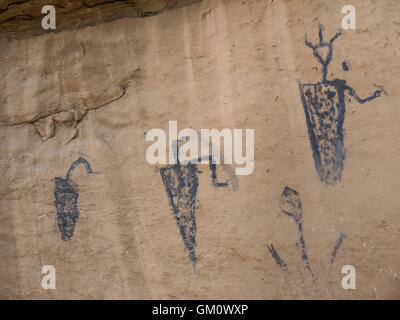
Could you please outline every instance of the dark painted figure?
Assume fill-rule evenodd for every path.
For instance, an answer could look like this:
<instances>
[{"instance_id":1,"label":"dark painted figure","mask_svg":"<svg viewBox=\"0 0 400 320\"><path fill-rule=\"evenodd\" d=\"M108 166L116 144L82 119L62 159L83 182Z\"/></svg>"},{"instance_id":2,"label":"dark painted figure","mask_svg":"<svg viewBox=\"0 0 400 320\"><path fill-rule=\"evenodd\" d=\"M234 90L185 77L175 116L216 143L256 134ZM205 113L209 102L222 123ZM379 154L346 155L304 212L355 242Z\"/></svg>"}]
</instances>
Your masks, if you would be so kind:
<instances>
[{"instance_id":1,"label":"dark painted figure","mask_svg":"<svg viewBox=\"0 0 400 320\"><path fill-rule=\"evenodd\" d=\"M345 93L346 91L359 102L363 104L380 96L383 91L381 88L377 90L370 96L364 99L360 98L357 94L354 89L347 85L346 81L337 79L331 80L327 80L327 75L328 65L332 59L333 43L341 34L340 31L326 43L323 39L323 28L321 24L319 27L319 43L314 45L305 39L305 44L312 49L314 55L322 66L322 81L317 83L305 84L299 84L302 102L304 107L310 142L311 144L315 166L322 182L326 184L333 185L341 178L343 167L343 163L345 156L345 150L343 140L343 125L345 114ZM347 71L350 69L346 61L342 63L343 70ZM323 48L328 51L325 59L322 53Z\"/></svg>"},{"instance_id":2,"label":"dark painted figure","mask_svg":"<svg viewBox=\"0 0 400 320\"><path fill-rule=\"evenodd\" d=\"M61 238L66 241L72 238L77 220L79 217L79 212L77 207L77 203L79 195L78 189L75 183L69 179L72 172L79 164L84 164L88 173L94 173L91 168L90 164L83 158L80 158L74 162L67 172L65 179L60 177L55 177L55 190L54 188L55 203L57 210L58 222L58 226L61 233Z\"/></svg>"},{"instance_id":3,"label":"dark painted figure","mask_svg":"<svg viewBox=\"0 0 400 320\"><path fill-rule=\"evenodd\" d=\"M303 260L305 267L310 273L314 280L314 275L312 271L309 259L306 248L306 244L304 239L303 228L303 213L301 197L297 191L286 186L283 191L281 195L280 203L280 207L282 214L294 220L297 226L298 236L298 240L297 247L299 248L302 260ZM274 244L269 244L268 248L273 258L283 271L288 271L288 266L279 255L273 245ZM336 257L338 251L346 235L341 232L337 241L331 254L330 264L332 264Z\"/></svg>"},{"instance_id":4,"label":"dark painted figure","mask_svg":"<svg viewBox=\"0 0 400 320\"><path fill-rule=\"evenodd\" d=\"M196 200L198 189L198 174L202 172L198 170L198 163L191 163L183 164L179 162L179 158L177 158L177 164L167 166L160 169L163 184L167 193L172 210L186 249L189 253L189 257L195 268L196 262L195 248L196 242L196 232L197 228L195 212L196 208ZM212 182L214 187L223 187L228 185L228 182L221 183L217 182L216 165L212 163L212 157L209 158L210 167L212 174ZM196 160L199 162L203 159L200 158Z\"/></svg>"},{"instance_id":5,"label":"dark painted figure","mask_svg":"<svg viewBox=\"0 0 400 320\"><path fill-rule=\"evenodd\" d=\"M281 213L294 220L297 226L298 230L298 235L299 239L298 244L300 248L301 252L301 256L307 270L312 273L306 249L306 246L303 233L303 227L302 214L303 214L301 198L298 192L286 186L281 195L280 204ZM272 244L268 248L277 263L282 267L281 258L277 259L278 255ZM281 269L287 270L286 264L283 263L284 267Z\"/></svg>"}]
</instances>

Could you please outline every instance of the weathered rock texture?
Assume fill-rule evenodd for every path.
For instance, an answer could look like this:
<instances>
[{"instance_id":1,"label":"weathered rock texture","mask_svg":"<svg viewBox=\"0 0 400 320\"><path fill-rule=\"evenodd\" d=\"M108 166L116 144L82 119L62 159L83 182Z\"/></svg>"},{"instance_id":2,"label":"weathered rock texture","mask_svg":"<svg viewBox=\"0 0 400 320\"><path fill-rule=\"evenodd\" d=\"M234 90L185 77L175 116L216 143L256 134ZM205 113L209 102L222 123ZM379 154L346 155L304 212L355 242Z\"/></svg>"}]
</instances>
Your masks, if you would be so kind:
<instances>
[{"instance_id":1,"label":"weathered rock texture","mask_svg":"<svg viewBox=\"0 0 400 320\"><path fill-rule=\"evenodd\" d=\"M0 6L0 264L0 298L48 299L73 298L97 299L192 298L204 299L353 298L400 298L400 185L400 114L399 110L400 36L400 3L396 0L370 1L352 0L357 10L357 31L347 30L336 40L328 74L328 79L345 79L363 97L371 95L379 84L386 90L380 97L365 104L346 98L346 116L344 121L346 156L341 180L334 185L323 185L315 169L298 82L313 83L321 80L320 65L304 42L305 32L311 42L318 43L318 23L324 24L326 40L331 38L341 26L341 9L348 1L205 0L200 2L190 1L169 11L173 1L57 1L57 31L43 31L40 25L42 1L1 1ZM196 268L194 272L171 209L158 167L147 164L145 134L152 128L168 129L168 120L178 120L178 129L227 128L253 128L255 132L255 169L253 175L237 177L238 187L214 188L208 165L199 165L196 205ZM353 264L357 273L357 290L342 290L341 267ZM57 270L56 290L43 290L41 268L52 264ZM61 178L57 195L79 193L76 209L71 196L68 203L55 207L55 177ZM281 194L285 188L293 194L292 206L302 204L302 211L284 211ZM82 165L76 167L67 181L66 174L72 163L82 156L97 174L92 174ZM70 241L62 241L60 227L68 231L78 210L79 214ZM340 234L346 234L331 264L331 254ZM280 267L273 258L271 243L288 269ZM301 258L302 236L307 250L307 263ZM228 172L218 167L219 179L226 180ZM341 68L344 60L351 69L346 72ZM57 212L61 212L65 220L58 220Z\"/></svg>"},{"instance_id":2,"label":"weathered rock texture","mask_svg":"<svg viewBox=\"0 0 400 320\"><path fill-rule=\"evenodd\" d=\"M41 0L2 0L0 3L0 36L20 39L36 35L41 35L49 32L40 27L43 16L41 12L41 8L46 5L51 4L56 8L57 16L57 31L82 27L112 21L120 18L127 17L142 18L151 16L192 4L203 0L57 0L53 1Z\"/></svg>"}]
</instances>

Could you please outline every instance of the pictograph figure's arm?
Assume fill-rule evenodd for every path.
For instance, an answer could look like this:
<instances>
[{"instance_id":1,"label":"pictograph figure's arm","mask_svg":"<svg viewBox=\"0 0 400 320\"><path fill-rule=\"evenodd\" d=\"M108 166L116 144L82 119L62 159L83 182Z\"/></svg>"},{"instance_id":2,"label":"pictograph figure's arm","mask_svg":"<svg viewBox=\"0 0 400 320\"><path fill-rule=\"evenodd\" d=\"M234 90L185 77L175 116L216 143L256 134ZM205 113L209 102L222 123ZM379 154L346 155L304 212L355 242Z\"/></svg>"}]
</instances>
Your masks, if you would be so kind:
<instances>
[{"instance_id":1,"label":"pictograph figure's arm","mask_svg":"<svg viewBox=\"0 0 400 320\"><path fill-rule=\"evenodd\" d=\"M212 183L214 187L226 187L230 184L229 183L228 181L223 182L219 182L217 176L217 166L213 159L213 155L209 155L205 156L199 157L197 159L195 158L188 161L184 161L186 162L181 164L186 165L187 163L191 163L195 164L200 163L204 160L208 161L211 172ZM179 149L178 142L182 142L186 141L186 139L191 137L186 136L185 137L181 137L173 142L173 147L172 145L174 156L176 160L178 165L181 165L180 161L179 160Z\"/></svg>"},{"instance_id":2,"label":"pictograph figure's arm","mask_svg":"<svg viewBox=\"0 0 400 320\"><path fill-rule=\"evenodd\" d=\"M305 34L305 36L304 40L306 45L310 48L314 50L315 48L312 43L308 41L307 34Z\"/></svg>"},{"instance_id":3,"label":"pictograph figure's arm","mask_svg":"<svg viewBox=\"0 0 400 320\"><path fill-rule=\"evenodd\" d=\"M81 157L75 161L71 166L68 171L66 176L66 180L69 180L70 176L72 172L78 165L83 164L84 164L88 173L94 173L89 163L83 158Z\"/></svg>"},{"instance_id":4,"label":"pictograph figure's arm","mask_svg":"<svg viewBox=\"0 0 400 320\"><path fill-rule=\"evenodd\" d=\"M206 156L204 157L200 157L196 160L199 162L203 161L204 160L208 160L209 162L209 166L212 172L212 182L214 187L223 187L228 186L228 182L218 182L216 169L216 165L217 164L213 163L212 156Z\"/></svg>"},{"instance_id":5,"label":"pictograph figure's arm","mask_svg":"<svg viewBox=\"0 0 400 320\"><path fill-rule=\"evenodd\" d=\"M330 44L332 44L338 37L342 35L342 30L339 30L335 35L335 36L330 39Z\"/></svg>"},{"instance_id":6,"label":"pictograph figure's arm","mask_svg":"<svg viewBox=\"0 0 400 320\"><path fill-rule=\"evenodd\" d=\"M375 91L372 95L363 99L359 97L357 93L356 93L354 89L348 86L347 85L346 89L349 90L349 94L355 98L359 103L363 104L372 100L380 96L383 91L383 89L379 89Z\"/></svg>"},{"instance_id":7,"label":"pictograph figure's arm","mask_svg":"<svg viewBox=\"0 0 400 320\"><path fill-rule=\"evenodd\" d=\"M218 182L217 177L216 168L216 164L213 164L211 158L210 161L210 166L212 173L212 178L213 186L218 187L223 187L228 186L228 182Z\"/></svg>"}]
</instances>

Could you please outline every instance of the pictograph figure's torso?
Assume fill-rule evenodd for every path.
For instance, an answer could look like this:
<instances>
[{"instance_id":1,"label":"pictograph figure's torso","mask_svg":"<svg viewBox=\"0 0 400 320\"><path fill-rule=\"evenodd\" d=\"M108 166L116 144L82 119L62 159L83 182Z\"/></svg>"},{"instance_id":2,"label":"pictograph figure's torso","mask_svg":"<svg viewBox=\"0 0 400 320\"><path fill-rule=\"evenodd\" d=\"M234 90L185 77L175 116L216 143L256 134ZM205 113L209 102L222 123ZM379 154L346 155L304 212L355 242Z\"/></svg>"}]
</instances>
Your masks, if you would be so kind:
<instances>
[{"instance_id":1,"label":"pictograph figure's torso","mask_svg":"<svg viewBox=\"0 0 400 320\"><path fill-rule=\"evenodd\" d=\"M343 139L343 126L345 110L345 101L344 101L346 86L345 80L334 80L311 84L301 84L300 88L312 148L315 165L321 180L328 184L333 184L341 178L343 167L343 161L345 157L345 153Z\"/></svg>"}]
</instances>

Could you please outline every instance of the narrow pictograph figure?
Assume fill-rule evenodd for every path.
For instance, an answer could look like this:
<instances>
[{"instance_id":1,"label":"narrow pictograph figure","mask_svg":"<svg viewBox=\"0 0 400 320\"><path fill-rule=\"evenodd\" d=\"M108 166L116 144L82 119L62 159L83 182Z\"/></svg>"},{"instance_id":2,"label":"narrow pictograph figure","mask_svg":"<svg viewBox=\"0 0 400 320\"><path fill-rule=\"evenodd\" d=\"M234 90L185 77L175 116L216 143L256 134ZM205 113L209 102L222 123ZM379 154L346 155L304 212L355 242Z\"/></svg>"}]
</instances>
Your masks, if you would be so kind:
<instances>
[{"instance_id":1,"label":"narrow pictograph figure","mask_svg":"<svg viewBox=\"0 0 400 320\"><path fill-rule=\"evenodd\" d=\"M202 172L198 168L198 163L204 158L198 158L196 163L191 163L183 164L179 162L179 157L176 157L178 163L169 165L160 169L163 184L165 188L176 222L178 226L186 249L189 253L189 257L195 269L196 261L195 249L196 241L196 233L197 229L195 212L196 210L196 200L198 189L198 174ZM212 182L214 187L224 187L228 186L228 182L217 182L216 164L212 164L212 156L207 157L212 174ZM176 144L173 148L178 148Z\"/></svg>"},{"instance_id":2,"label":"narrow pictograph figure","mask_svg":"<svg viewBox=\"0 0 400 320\"><path fill-rule=\"evenodd\" d=\"M312 273L307 253L306 248L303 231L303 227L302 214L303 216L302 202L300 196L298 192L286 186L281 195L280 203L280 207L282 214L283 214L294 220L298 228L299 245L301 252L301 256L305 264L307 270L308 270Z\"/></svg>"},{"instance_id":3,"label":"narrow pictograph figure","mask_svg":"<svg viewBox=\"0 0 400 320\"><path fill-rule=\"evenodd\" d=\"M169 201L183 240L185 248L189 251L189 257L195 266L196 261L195 250L195 241L197 228L195 215L196 203L196 199L198 188L198 169L196 165L190 163L186 165L182 165L178 162L177 164L168 166L160 169L161 177L169 199Z\"/></svg>"},{"instance_id":4,"label":"narrow pictograph figure","mask_svg":"<svg viewBox=\"0 0 400 320\"><path fill-rule=\"evenodd\" d=\"M77 186L70 178L71 173L77 166L81 164L85 165L87 172L91 174L96 172L93 172L89 163L83 158L81 157L73 163L66 174L66 178L56 177L55 180L55 190L54 188L55 203L57 210L58 222L58 226L61 233L61 238L66 241L71 239L74 233L76 223L79 216L77 205L79 194Z\"/></svg>"},{"instance_id":5,"label":"narrow pictograph figure","mask_svg":"<svg viewBox=\"0 0 400 320\"><path fill-rule=\"evenodd\" d=\"M303 227L302 214L303 216L302 202L300 196L298 192L286 186L281 195L280 204L280 208L282 213L295 221L298 229L298 238L299 236L298 244L301 251L301 257L305 264L306 269L313 275L312 272L306 248L303 231Z\"/></svg>"},{"instance_id":6,"label":"narrow pictograph figure","mask_svg":"<svg viewBox=\"0 0 400 320\"><path fill-rule=\"evenodd\" d=\"M303 232L303 211L301 197L297 191L286 186L283 191L281 195L280 204L280 208L283 215L290 217L288 218L293 219L297 226L298 232L298 240L297 247L299 248L301 257L304 263L305 269L309 271L314 281L315 281L315 277L313 272L311 266L307 252L306 245ZM289 267L279 255L273 244L270 244L267 246L271 255L275 261L284 272L288 271ZM340 232L339 236L333 249L331 254L330 261L330 265L334 262L339 249L341 246L346 235L344 233Z\"/></svg>"},{"instance_id":7,"label":"narrow pictograph figure","mask_svg":"<svg viewBox=\"0 0 400 320\"><path fill-rule=\"evenodd\" d=\"M343 125L345 114L345 93L346 91L360 103L363 104L380 96L384 91L382 87L377 86L378 88L372 95L364 99L360 98L352 87L348 86L345 80L333 79L335 80L327 80L327 76L328 66L332 58L333 46L333 42L342 34L339 32L326 43L323 39L323 26L319 25L319 43L314 45L305 38L305 44L312 49L314 55L322 66L322 81L317 83L304 84L300 83L299 87L306 117L309 137L312 149L315 166L322 182L329 185L334 185L337 181L341 179L345 154L345 150L343 140ZM349 67L347 62L342 63L343 70L348 71ZM326 57L324 59L323 52L327 49Z\"/></svg>"}]
</instances>

